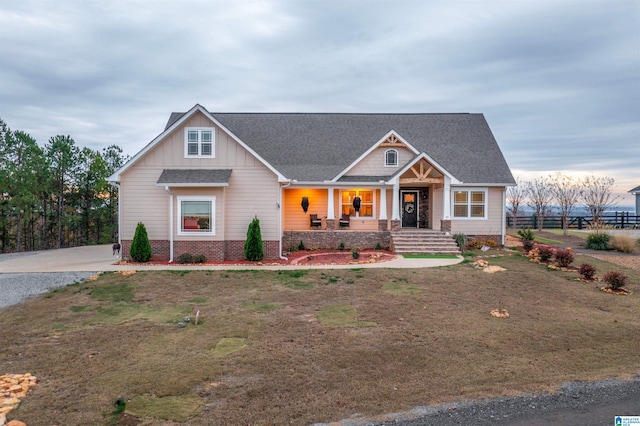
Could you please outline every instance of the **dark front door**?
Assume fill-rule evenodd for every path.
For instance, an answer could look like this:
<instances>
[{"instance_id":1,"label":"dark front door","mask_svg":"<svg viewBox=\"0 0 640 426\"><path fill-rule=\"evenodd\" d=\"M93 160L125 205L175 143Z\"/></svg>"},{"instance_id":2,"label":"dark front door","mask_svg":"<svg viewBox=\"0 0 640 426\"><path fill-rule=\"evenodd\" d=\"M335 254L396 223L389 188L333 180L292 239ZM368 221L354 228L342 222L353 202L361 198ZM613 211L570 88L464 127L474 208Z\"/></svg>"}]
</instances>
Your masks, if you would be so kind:
<instances>
[{"instance_id":1,"label":"dark front door","mask_svg":"<svg viewBox=\"0 0 640 426\"><path fill-rule=\"evenodd\" d=\"M402 228L417 228L418 208L418 191L402 191Z\"/></svg>"}]
</instances>

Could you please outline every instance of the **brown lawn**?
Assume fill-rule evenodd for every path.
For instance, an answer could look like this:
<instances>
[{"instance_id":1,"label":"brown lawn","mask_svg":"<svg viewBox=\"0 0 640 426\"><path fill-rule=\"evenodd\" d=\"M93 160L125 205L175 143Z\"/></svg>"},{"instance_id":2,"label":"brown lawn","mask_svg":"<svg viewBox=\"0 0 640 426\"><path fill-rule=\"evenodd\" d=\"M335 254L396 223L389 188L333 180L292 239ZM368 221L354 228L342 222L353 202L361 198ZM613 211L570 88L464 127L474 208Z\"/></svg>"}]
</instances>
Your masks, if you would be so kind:
<instances>
[{"instance_id":1,"label":"brown lawn","mask_svg":"<svg viewBox=\"0 0 640 426\"><path fill-rule=\"evenodd\" d=\"M351 418L380 418L386 413L464 399L553 390L567 381L625 377L640 373L640 272L590 258L576 258L575 266L586 261L598 267L598 274L618 269L630 277L632 296L608 295L597 289L604 284L578 282L576 273L551 271L520 256L492 249L489 262L508 270L488 275L468 263L446 268L405 270L373 269L290 271L200 271L142 272L129 276L109 273L92 282L77 284L0 311L0 373L32 373L40 382L7 419L17 418L30 425L145 424L233 425L308 424ZM127 416L114 414L114 402L121 396L126 399ZM508 309L509 319L492 318L491 309ZM176 324L188 314L192 320L182 329ZM197 310L199 323L194 325Z\"/></svg>"}]
</instances>

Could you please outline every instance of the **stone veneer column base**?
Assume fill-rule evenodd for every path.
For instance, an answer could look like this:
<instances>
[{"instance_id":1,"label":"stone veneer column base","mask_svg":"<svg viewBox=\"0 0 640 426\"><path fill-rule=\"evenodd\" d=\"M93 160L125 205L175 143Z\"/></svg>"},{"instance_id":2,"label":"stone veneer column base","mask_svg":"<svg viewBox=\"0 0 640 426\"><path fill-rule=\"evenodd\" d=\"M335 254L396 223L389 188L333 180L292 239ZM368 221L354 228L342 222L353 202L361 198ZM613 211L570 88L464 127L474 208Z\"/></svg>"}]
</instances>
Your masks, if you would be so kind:
<instances>
[{"instance_id":1,"label":"stone veneer column base","mask_svg":"<svg viewBox=\"0 0 640 426\"><path fill-rule=\"evenodd\" d=\"M398 231L401 229L401 221L399 220L392 220L391 223L391 232Z\"/></svg>"},{"instance_id":2,"label":"stone veneer column base","mask_svg":"<svg viewBox=\"0 0 640 426\"><path fill-rule=\"evenodd\" d=\"M387 219L381 219L379 220L378 221L378 231L383 232L388 231L388 223Z\"/></svg>"},{"instance_id":3,"label":"stone veneer column base","mask_svg":"<svg viewBox=\"0 0 640 426\"><path fill-rule=\"evenodd\" d=\"M441 220L441 231L444 232L451 232L451 220Z\"/></svg>"},{"instance_id":4,"label":"stone veneer column base","mask_svg":"<svg viewBox=\"0 0 640 426\"><path fill-rule=\"evenodd\" d=\"M335 219L326 219L326 230L335 230L335 223L336 223Z\"/></svg>"}]
</instances>

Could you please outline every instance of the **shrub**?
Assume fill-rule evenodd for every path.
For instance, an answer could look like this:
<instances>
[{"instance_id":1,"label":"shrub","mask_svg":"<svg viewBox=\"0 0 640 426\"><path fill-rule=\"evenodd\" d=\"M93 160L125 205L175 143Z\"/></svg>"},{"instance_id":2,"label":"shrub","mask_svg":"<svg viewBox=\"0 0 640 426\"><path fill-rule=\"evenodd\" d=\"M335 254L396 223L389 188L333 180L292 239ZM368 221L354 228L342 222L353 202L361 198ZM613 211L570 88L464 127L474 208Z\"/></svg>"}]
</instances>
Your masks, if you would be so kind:
<instances>
[{"instance_id":1,"label":"shrub","mask_svg":"<svg viewBox=\"0 0 640 426\"><path fill-rule=\"evenodd\" d=\"M194 257L189 253L184 253L180 255L179 255L177 259L177 262L180 264L194 263Z\"/></svg>"},{"instance_id":2,"label":"shrub","mask_svg":"<svg viewBox=\"0 0 640 426\"><path fill-rule=\"evenodd\" d=\"M615 235L610 238L609 242L609 246L615 250L625 253L632 253L637 242L631 237L627 235Z\"/></svg>"},{"instance_id":3,"label":"shrub","mask_svg":"<svg viewBox=\"0 0 640 426\"><path fill-rule=\"evenodd\" d=\"M533 231L529 228L521 228L517 233L521 238L523 240L528 240L533 241L535 238Z\"/></svg>"},{"instance_id":4,"label":"shrub","mask_svg":"<svg viewBox=\"0 0 640 426\"><path fill-rule=\"evenodd\" d=\"M554 250L551 248L547 246L538 246L539 255L541 261L549 261L554 255Z\"/></svg>"},{"instance_id":5,"label":"shrub","mask_svg":"<svg viewBox=\"0 0 640 426\"><path fill-rule=\"evenodd\" d=\"M202 254L198 254L200 255L195 255L193 259L194 261L194 263L205 263L206 261L206 256Z\"/></svg>"},{"instance_id":6,"label":"shrub","mask_svg":"<svg viewBox=\"0 0 640 426\"><path fill-rule=\"evenodd\" d=\"M249 225L247 233L247 238L245 242L244 249L244 254L246 259L252 261L259 261L263 259L264 255L260 226L258 219L256 215Z\"/></svg>"},{"instance_id":7,"label":"shrub","mask_svg":"<svg viewBox=\"0 0 640 426\"><path fill-rule=\"evenodd\" d=\"M381 250L382 248L380 244L381 243L377 243L375 247L375 250Z\"/></svg>"},{"instance_id":8,"label":"shrub","mask_svg":"<svg viewBox=\"0 0 640 426\"><path fill-rule=\"evenodd\" d=\"M581 276L584 280L591 281L593 280L596 272L596 268L593 266L589 264L585 263L582 263L578 269L578 271Z\"/></svg>"},{"instance_id":9,"label":"shrub","mask_svg":"<svg viewBox=\"0 0 640 426\"><path fill-rule=\"evenodd\" d=\"M357 248L353 248L351 251L352 257L354 259L358 259L360 257L360 253L358 249Z\"/></svg>"},{"instance_id":10,"label":"shrub","mask_svg":"<svg viewBox=\"0 0 640 426\"><path fill-rule=\"evenodd\" d=\"M338 246L338 250L342 251L343 250L345 249L345 244L342 242L340 242Z\"/></svg>"},{"instance_id":11,"label":"shrub","mask_svg":"<svg viewBox=\"0 0 640 426\"><path fill-rule=\"evenodd\" d=\"M467 240L465 234L461 233L456 233L454 236L454 241L455 239L456 243L461 250L465 248Z\"/></svg>"},{"instance_id":12,"label":"shrub","mask_svg":"<svg viewBox=\"0 0 640 426\"><path fill-rule=\"evenodd\" d=\"M302 240L301 240L297 248L298 250L302 250L301 251L306 249L304 244Z\"/></svg>"},{"instance_id":13,"label":"shrub","mask_svg":"<svg viewBox=\"0 0 640 426\"><path fill-rule=\"evenodd\" d=\"M590 233L587 237L586 242L586 248L593 250L607 250L609 247L609 242L610 238L609 234L601 232Z\"/></svg>"},{"instance_id":14,"label":"shrub","mask_svg":"<svg viewBox=\"0 0 640 426\"><path fill-rule=\"evenodd\" d=\"M137 262L147 262L151 259L152 251L150 243L145 226L141 221L137 225L130 249L130 254L132 259Z\"/></svg>"},{"instance_id":15,"label":"shrub","mask_svg":"<svg viewBox=\"0 0 640 426\"><path fill-rule=\"evenodd\" d=\"M471 249L478 249L482 247L483 245L482 241L479 240L475 238L469 240L467 246Z\"/></svg>"},{"instance_id":16,"label":"shrub","mask_svg":"<svg viewBox=\"0 0 640 426\"><path fill-rule=\"evenodd\" d=\"M608 284L610 288L615 290L620 288L628 284L628 277L617 271L612 271L607 273L603 276L603 280Z\"/></svg>"},{"instance_id":17,"label":"shrub","mask_svg":"<svg viewBox=\"0 0 640 426\"><path fill-rule=\"evenodd\" d=\"M574 260L574 256L573 251L570 247L566 249L557 249L555 252L555 261L559 267L568 267Z\"/></svg>"}]
</instances>

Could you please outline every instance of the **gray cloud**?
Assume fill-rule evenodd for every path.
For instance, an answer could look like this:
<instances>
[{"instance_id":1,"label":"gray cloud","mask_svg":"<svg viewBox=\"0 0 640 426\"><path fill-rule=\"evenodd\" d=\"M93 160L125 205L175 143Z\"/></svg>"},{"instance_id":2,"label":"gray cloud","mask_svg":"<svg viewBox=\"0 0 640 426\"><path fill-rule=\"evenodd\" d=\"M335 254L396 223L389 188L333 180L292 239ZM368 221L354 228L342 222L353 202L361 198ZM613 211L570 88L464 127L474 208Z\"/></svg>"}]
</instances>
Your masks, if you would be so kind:
<instances>
[{"instance_id":1,"label":"gray cloud","mask_svg":"<svg viewBox=\"0 0 640 426\"><path fill-rule=\"evenodd\" d=\"M197 102L214 111L452 112L484 112L515 174L531 175L556 170L614 176L622 192L640 184L640 5L636 0L550 1L360 1L160 1L62 2L27 0L0 3L0 117L13 128L28 131L41 143L58 134L70 134L79 145L99 148L115 142L132 155L162 130L170 112L188 109Z\"/></svg>"}]
</instances>

